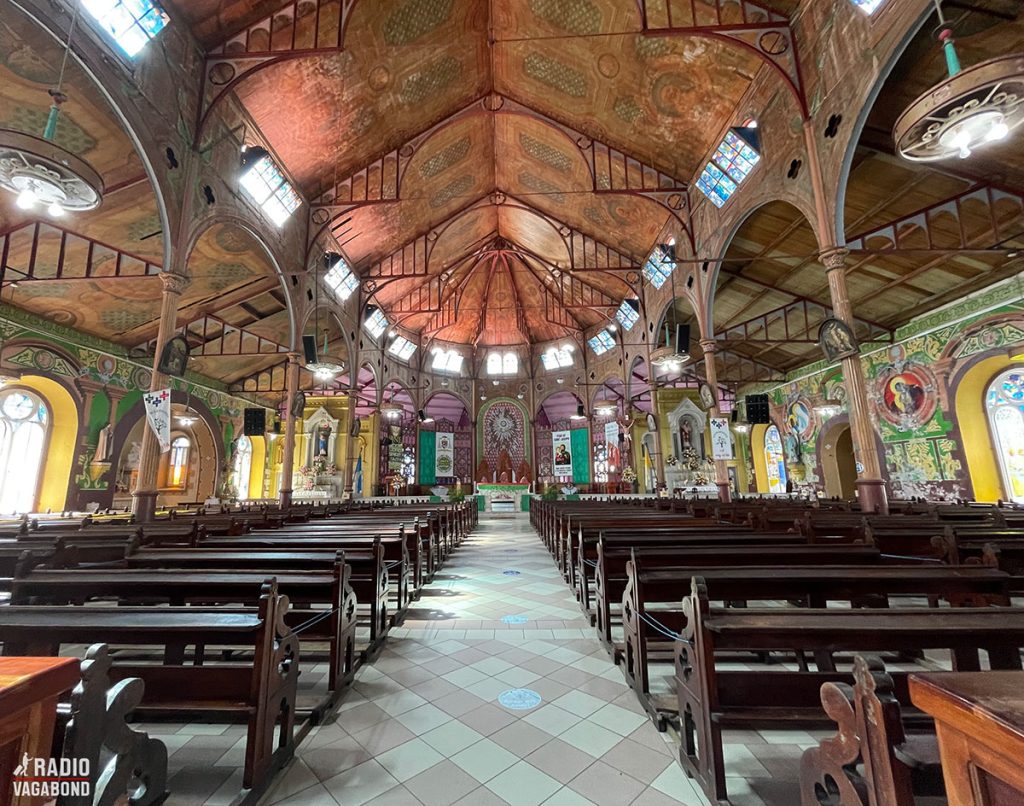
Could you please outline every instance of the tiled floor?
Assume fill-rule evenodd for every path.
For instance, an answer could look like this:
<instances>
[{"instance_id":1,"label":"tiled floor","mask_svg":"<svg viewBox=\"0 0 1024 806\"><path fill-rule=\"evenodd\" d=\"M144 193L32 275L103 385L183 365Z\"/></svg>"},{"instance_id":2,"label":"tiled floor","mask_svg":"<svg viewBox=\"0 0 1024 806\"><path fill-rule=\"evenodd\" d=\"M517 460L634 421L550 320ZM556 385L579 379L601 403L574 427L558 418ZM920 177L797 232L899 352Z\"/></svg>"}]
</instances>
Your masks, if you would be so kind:
<instances>
[{"instance_id":1,"label":"tiled floor","mask_svg":"<svg viewBox=\"0 0 1024 806\"><path fill-rule=\"evenodd\" d=\"M675 762L675 746L649 722L586 621L528 520L521 516L489 516L451 558L373 665L363 668L335 717L314 730L263 800L261 806L333 806L443 804L535 806L581 804L649 806L708 803ZM806 733L744 731L727 735L726 757L736 806L792 806L799 801L795 782L801 750L817 741ZM238 789L241 727L188 725L163 736L172 752L172 804L226 804ZM522 687L538 693L543 701L530 710L510 710L497 702L503 692ZM323 669L312 667L314 681Z\"/></svg>"}]
</instances>

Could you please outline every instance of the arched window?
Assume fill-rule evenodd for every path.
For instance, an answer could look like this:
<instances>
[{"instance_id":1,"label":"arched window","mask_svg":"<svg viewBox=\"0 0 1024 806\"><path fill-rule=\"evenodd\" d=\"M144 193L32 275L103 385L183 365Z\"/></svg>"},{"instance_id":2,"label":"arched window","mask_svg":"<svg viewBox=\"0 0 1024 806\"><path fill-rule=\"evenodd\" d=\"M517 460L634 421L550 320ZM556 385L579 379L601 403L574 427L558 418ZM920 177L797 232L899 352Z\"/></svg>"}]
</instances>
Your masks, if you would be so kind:
<instances>
[{"instance_id":1,"label":"arched window","mask_svg":"<svg viewBox=\"0 0 1024 806\"><path fill-rule=\"evenodd\" d=\"M500 353L492 352L487 357L487 374L492 375L501 374L502 370L502 357Z\"/></svg>"},{"instance_id":2,"label":"arched window","mask_svg":"<svg viewBox=\"0 0 1024 806\"><path fill-rule=\"evenodd\" d=\"M764 443L764 451L767 470L769 493L786 493L787 479L784 456L781 438L778 428L774 425L770 425L765 432Z\"/></svg>"},{"instance_id":3,"label":"arched window","mask_svg":"<svg viewBox=\"0 0 1024 806\"><path fill-rule=\"evenodd\" d=\"M180 435L172 440L169 463L168 487L177 488L185 488L187 481L189 455L191 447L191 443L187 436Z\"/></svg>"},{"instance_id":4,"label":"arched window","mask_svg":"<svg viewBox=\"0 0 1024 806\"><path fill-rule=\"evenodd\" d=\"M48 407L42 399L28 390L14 389L0 393L0 513L20 513L32 511L35 507L39 483L44 463L47 432L51 425Z\"/></svg>"},{"instance_id":5,"label":"arched window","mask_svg":"<svg viewBox=\"0 0 1024 806\"><path fill-rule=\"evenodd\" d=\"M233 468L232 469L232 483L237 498L243 499L248 497L253 447L249 437L243 435L236 443Z\"/></svg>"},{"instance_id":6,"label":"arched window","mask_svg":"<svg viewBox=\"0 0 1024 806\"><path fill-rule=\"evenodd\" d=\"M1018 503L1024 503L1024 368L1015 368L1001 374L991 383L986 396L986 405L993 442L998 458L1006 497Z\"/></svg>"},{"instance_id":7,"label":"arched window","mask_svg":"<svg viewBox=\"0 0 1024 806\"><path fill-rule=\"evenodd\" d=\"M516 353L512 352L506 352L502 359L502 374L516 374L518 371L518 357Z\"/></svg>"}]
</instances>

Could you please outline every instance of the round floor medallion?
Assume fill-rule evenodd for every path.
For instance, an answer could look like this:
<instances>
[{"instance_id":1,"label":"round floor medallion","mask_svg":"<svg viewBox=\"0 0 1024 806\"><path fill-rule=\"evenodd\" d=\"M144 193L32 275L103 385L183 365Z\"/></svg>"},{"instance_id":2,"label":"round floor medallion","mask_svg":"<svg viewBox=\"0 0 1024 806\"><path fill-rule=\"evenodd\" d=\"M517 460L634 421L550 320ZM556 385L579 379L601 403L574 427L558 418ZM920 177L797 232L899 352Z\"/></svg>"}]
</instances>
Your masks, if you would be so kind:
<instances>
[{"instance_id":1,"label":"round floor medallion","mask_svg":"<svg viewBox=\"0 0 1024 806\"><path fill-rule=\"evenodd\" d=\"M536 707L541 703L542 699L538 693L529 689L512 689L504 692L499 695L498 700L499 704L507 708L514 710L528 710Z\"/></svg>"}]
</instances>

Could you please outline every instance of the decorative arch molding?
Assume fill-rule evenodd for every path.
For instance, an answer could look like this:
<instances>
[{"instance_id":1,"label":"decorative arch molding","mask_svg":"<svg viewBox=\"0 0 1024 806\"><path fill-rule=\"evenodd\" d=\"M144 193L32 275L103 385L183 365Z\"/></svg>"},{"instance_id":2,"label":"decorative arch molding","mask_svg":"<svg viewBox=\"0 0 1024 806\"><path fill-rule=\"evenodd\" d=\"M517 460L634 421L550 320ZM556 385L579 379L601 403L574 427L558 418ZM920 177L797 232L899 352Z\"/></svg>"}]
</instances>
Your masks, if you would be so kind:
<instances>
[{"instance_id":1,"label":"decorative arch molding","mask_svg":"<svg viewBox=\"0 0 1024 806\"><path fill-rule=\"evenodd\" d=\"M869 116L889 76L906 49L933 11L934 6L926 0L918 0L917 4L922 10L901 29L893 29L893 38L887 52L877 55L871 64L878 65L873 81L868 85L866 92L855 98L843 100L843 109L859 109L857 117L852 126L848 127L846 140L837 144L843 154L835 181L836 193L834 199L835 209L829 212L830 220L834 221L837 245L845 245L845 199L856 150ZM890 24L895 26L895 21L890 18ZM825 198L826 205L831 200Z\"/></svg>"},{"instance_id":2,"label":"decorative arch molding","mask_svg":"<svg viewBox=\"0 0 1024 806\"><path fill-rule=\"evenodd\" d=\"M956 335L945 347L938 362L940 366L945 365L993 350L1024 344L1024 313L1001 313L988 316L973 323L962 332ZM988 333L987 344L979 338ZM958 377L963 374L959 371Z\"/></svg>"},{"instance_id":3,"label":"decorative arch molding","mask_svg":"<svg viewBox=\"0 0 1024 806\"><path fill-rule=\"evenodd\" d=\"M165 172L158 172L155 167L164 161L163 146L147 121L160 117L144 113L134 106L135 97L130 90L134 86L116 64L90 36L79 36L71 42L71 56L93 83L100 94L104 98L134 146L153 192L161 228L161 240L163 248L163 266L171 265L174 254L173 233L178 231L180 204L179 194ZM68 39L70 17L63 3L49 2L42 0L10 0L11 4L22 12L63 48Z\"/></svg>"},{"instance_id":4,"label":"decorative arch molding","mask_svg":"<svg viewBox=\"0 0 1024 806\"><path fill-rule=\"evenodd\" d=\"M265 238L263 234L253 222L239 215L220 211L204 215L193 222L184 246L186 261L190 258L199 241L215 224L226 224L235 226L244 231L251 237L269 260L278 280L284 297L289 319L289 348L296 351L299 347L300 333L297 319L296 306L290 288L285 278L286 271L284 267L287 262ZM295 273L289 270L288 274Z\"/></svg>"},{"instance_id":5,"label":"decorative arch molding","mask_svg":"<svg viewBox=\"0 0 1024 806\"><path fill-rule=\"evenodd\" d=\"M448 389L443 388L430 392L422 402L421 406L425 411L433 399L440 396L448 396L456 400L462 404L468 415L472 418L472 406L468 398L462 393Z\"/></svg>"}]
</instances>

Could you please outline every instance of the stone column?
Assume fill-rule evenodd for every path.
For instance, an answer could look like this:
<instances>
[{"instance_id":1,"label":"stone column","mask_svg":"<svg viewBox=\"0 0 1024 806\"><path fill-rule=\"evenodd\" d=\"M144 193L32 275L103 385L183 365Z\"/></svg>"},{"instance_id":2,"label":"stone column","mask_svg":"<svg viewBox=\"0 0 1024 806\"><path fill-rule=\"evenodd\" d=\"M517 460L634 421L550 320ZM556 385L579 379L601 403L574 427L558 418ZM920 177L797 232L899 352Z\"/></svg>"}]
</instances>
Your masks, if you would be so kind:
<instances>
[{"instance_id":1,"label":"stone column","mask_svg":"<svg viewBox=\"0 0 1024 806\"><path fill-rule=\"evenodd\" d=\"M293 414L293 404L298 391L300 359L300 354L296 352L288 353L288 364L286 372L286 419L279 496L279 505L283 510L291 504L293 489L296 419Z\"/></svg>"},{"instance_id":2,"label":"stone column","mask_svg":"<svg viewBox=\"0 0 1024 806\"><path fill-rule=\"evenodd\" d=\"M842 359L842 371L846 388L853 445L858 468L856 485L861 506L864 511L888 514L888 501L881 470L881 463L877 448L876 433L871 421L867 395L866 383L859 354ZM822 252L820 259L826 269L834 316L854 330L853 314L847 288L845 269L848 250L840 247Z\"/></svg>"},{"instance_id":3,"label":"stone column","mask_svg":"<svg viewBox=\"0 0 1024 806\"><path fill-rule=\"evenodd\" d=\"M661 424L659 408L659 398L653 366L648 359L649 381L651 393L652 412L656 425L654 444L655 448L652 458L657 476L657 486L655 490L649 491L657 495L661 489L667 489L666 484L664 457L661 441Z\"/></svg>"},{"instance_id":4,"label":"stone column","mask_svg":"<svg viewBox=\"0 0 1024 806\"><path fill-rule=\"evenodd\" d=\"M348 397L349 415L349 435L346 442L346 451L344 471L345 475L344 484L344 492L348 498L352 498L354 491L355 464L358 458L357 447L359 436L352 436L356 415L356 407L358 398L355 393L350 392Z\"/></svg>"},{"instance_id":5,"label":"stone column","mask_svg":"<svg viewBox=\"0 0 1024 806\"><path fill-rule=\"evenodd\" d=\"M719 394L715 356L717 345L715 339L701 339L700 344L704 355L706 380L714 395L714 403L708 413L710 417L720 417ZM721 460L714 460L715 480L718 490L720 500L725 503L731 502L731 488L728 477L727 461Z\"/></svg>"},{"instance_id":6,"label":"stone column","mask_svg":"<svg viewBox=\"0 0 1024 806\"><path fill-rule=\"evenodd\" d=\"M133 495L133 512L137 521L143 523L152 521L156 506L157 495L156 484L160 458L160 446L150 427L144 426L137 485ZM151 378L150 391L155 391L165 386L169 379L157 370L165 344L171 338L176 325L179 300L190 280L185 275L167 272L160 275L163 286L160 317Z\"/></svg>"}]
</instances>

